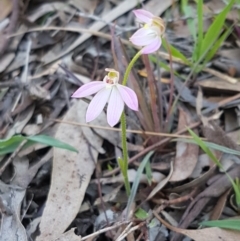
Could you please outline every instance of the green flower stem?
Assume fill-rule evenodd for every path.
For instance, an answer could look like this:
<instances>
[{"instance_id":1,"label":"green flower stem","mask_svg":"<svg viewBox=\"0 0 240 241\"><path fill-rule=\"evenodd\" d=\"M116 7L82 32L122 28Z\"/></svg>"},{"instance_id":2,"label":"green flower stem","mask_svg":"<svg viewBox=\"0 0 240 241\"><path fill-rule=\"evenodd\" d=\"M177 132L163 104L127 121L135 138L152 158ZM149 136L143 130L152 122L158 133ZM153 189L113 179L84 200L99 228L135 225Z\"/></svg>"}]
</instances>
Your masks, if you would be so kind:
<instances>
[{"instance_id":1,"label":"green flower stem","mask_svg":"<svg viewBox=\"0 0 240 241\"><path fill-rule=\"evenodd\" d=\"M126 128L126 117L124 111L121 116L121 124L122 140L122 144L123 158L122 162L123 161L121 170L124 178L124 181L126 190L128 197L130 194L130 185L128 177L128 154L127 145Z\"/></svg>"},{"instance_id":2,"label":"green flower stem","mask_svg":"<svg viewBox=\"0 0 240 241\"><path fill-rule=\"evenodd\" d=\"M124 178L124 182L127 195L130 196L130 185L128 177L128 151L127 146L126 127L126 117L124 111L123 112L121 116L121 127L122 139L122 143L123 159L118 161L122 162L121 163L120 167ZM126 86L129 75L133 66L137 60L141 55L141 51L139 51L133 58L127 67L123 78L122 85Z\"/></svg>"},{"instance_id":3,"label":"green flower stem","mask_svg":"<svg viewBox=\"0 0 240 241\"><path fill-rule=\"evenodd\" d=\"M126 86L129 75L133 66L137 60L141 55L141 51L138 51L140 52L136 52L138 53L134 56L129 64L130 65L128 65L123 78L122 85Z\"/></svg>"}]
</instances>

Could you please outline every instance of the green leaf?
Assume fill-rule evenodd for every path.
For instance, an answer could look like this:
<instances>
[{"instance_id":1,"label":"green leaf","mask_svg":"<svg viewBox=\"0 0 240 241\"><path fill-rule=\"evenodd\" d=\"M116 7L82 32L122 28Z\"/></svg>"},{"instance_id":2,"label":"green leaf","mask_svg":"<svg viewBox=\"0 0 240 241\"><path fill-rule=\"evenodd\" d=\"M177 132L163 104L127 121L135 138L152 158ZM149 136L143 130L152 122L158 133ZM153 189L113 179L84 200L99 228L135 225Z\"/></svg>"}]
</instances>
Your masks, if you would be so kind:
<instances>
[{"instance_id":1,"label":"green leaf","mask_svg":"<svg viewBox=\"0 0 240 241\"><path fill-rule=\"evenodd\" d=\"M230 34L231 33L233 28L232 27L232 26L226 30L224 34L222 34L222 36L216 41L212 47L208 52L205 57L204 60L203 66L207 65L205 64L207 63L213 58L215 54L218 50L222 44Z\"/></svg>"},{"instance_id":2,"label":"green leaf","mask_svg":"<svg viewBox=\"0 0 240 241\"><path fill-rule=\"evenodd\" d=\"M74 152L78 152L78 150L72 146L68 144L58 140L52 137L44 135L37 135L33 136L25 137L27 138L25 139L36 142L50 146L59 148L69 150Z\"/></svg>"},{"instance_id":3,"label":"green leaf","mask_svg":"<svg viewBox=\"0 0 240 241\"><path fill-rule=\"evenodd\" d=\"M16 149L25 138L24 137L20 135L17 135L10 138L1 140L0 141L0 156L14 152Z\"/></svg>"},{"instance_id":4,"label":"green leaf","mask_svg":"<svg viewBox=\"0 0 240 241\"><path fill-rule=\"evenodd\" d=\"M152 172L151 168L150 161L148 161L145 167L147 179L150 186L152 182Z\"/></svg>"},{"instance_id":5,"label":"green leaf","mask_svg":"<svg viewBox=\"0 0 240 241\"><path fill-rule=\"evenodd\" d=\"M172 44L167 43L165 39L162 39L162 43L164 47L166 50L167 52L168 50L169 49L173 57L175 57L181 59L185 64L190 65L191 65L190 61L177 49L171 45Z\"/></svg>"},{"instance_id":6,"label":"green leaf","mask_svg":"<svg viewBox=\"0 0 240 241\"><path fill-rule=\"evenodd\" d=\"M235 150L225 147L224 146L209 142L205 141L204 140L205 145L210 148L213 149L221 151L228 154L239 155L240 157L240 151ZM176 139L171 140L174 141L180 141L188 143L196 144L195 140L191 139L178 138Z\"/></svg>"},{"instance_id":7,"label":"green leaf","mask_svg":"<svg viewBox=\"0 0 240 241\"><path fill-rule=\"evenodd\" d=\"M153 154L154 152L152 151L148 153L141 162L141 163L137 171L136 177L133 183L130 195L128 199L127 208L127 212L125 213L129 213L130 208L132 204L134 201L137 191L141 176L146 165L150 158Z\"/></svg>"},{"instance_id":8,"label":"green leaf","mask_svg":"<svg viewBox=\"0 0 240 241\"><path fill-rule=\"evenodd\" d=\"M234 183L234 180L233 183L232 183L235 194L235 199L238 206L239 208L240 206L240 185L239 180L237 177Z\"/></svg>"},{"instance_id":9,"label":"green leaf","mask_svg":"<svg viewBox=\"0 0 240 241\"><path fill-rule=\"evenodd\" d=\"M187 18L187 24L190 32L193 37L193 38L196 43L197 39L197 34L195 22L195 19L192 18L193 8L188 4L188 0L182 0L181 3L181 8L185 18Z\"/></svg>"},{"instance_id":10,"label":"green leaf","mask_svg":"<svg viewBox=\"0 0 240 241\"><path fill-rule=\"evenodd\" d=\"M212 152L201 139L201 138L198 137L191 129L187 128L189 132L195 141L202 149L214 162L218 167L222 168L222 166L218 159L216 157Z\"/></svg>"},{"instance_id":11,"label":"green leaf","mask_svg":"<svg viewBox=\"0 0 240 241\"><path fill-rule=\"evenodd\" d=\"M165 69L165 70L170 72L171 70L171 69L168 64L165 63L161 61L157 61L157 58L155 56L151 55L149 55L149 57L150 61L151 61L157 64L162 68ZM184 77L180 75L177 71L173 70L174 75L175 75L182 79L186 79Z\"/></svg>"},{"instance_id":12,"label":"green leaf","mask_svg":"<svg viewBox=\"0 0 240 241\"><path fill-rule=\"evenodd\" d=\"M148 214L144 209L140 208L136 210L138 211L135 212L135 216L139 219L144 220L148 218L150 216Z\"/></svg>"},{"instance_id":13,"label":"green leaf","mask_svg":"<svg viewBox=\"0 0 240 241\"><path fill-rule=\"evenodd\" d=\"M7 139L0 140L0 156L14 152L23 140L28 140L26 144L24 145L23 149L30 146L36 142L41 143L46 145L63 149L66 149L71 151L78 152L75 148L68 144L61 141L55 139L49 136L41 135L39 135L27 137L21 135L17 135Z\"/></svg>"},{"instance_id":14,"label":"green leaf","mask_svg":"<svg viewBox=\"0 0 240 241\"><path fill-rule=\"evenodd\" d=\"M226 219L228 220L223 220L209 221L205 221L200 224L202 225L210 227L216 227L223 228L227 229L236 230L240 231L240 219Z\"/></svg>"},{"instance_id":15,"label":"green leaf","mask_svg":"<svg viewBox=\"0 0 240 241\"><path fill-rule=\"evenodd\" d=\"M198 23L198 34L197 41L194 48L193 57L194 62L195 62L200 58L202 45L203 39L203 0L198 0L197 3L197 7Z\"/></svg>"},{"instance_id":16,"label":"green leaf","mask_svg":"<svg viewBox=\"0 0 240 241\"><path fill-rule=\"evenodd\" d=\"M124 163L123 159L119 157L118 159L118 163L122 173L124 173Z\"/></svg>"},{"instance_id":17,"label":"green leaf","mask_svg":"<svg viewBox=\"0 0 240 241\"><path fill-rule=\"evenodd\" d=\"M218 39L223 26L224 26L226 17L229 12L231 9L235 1L236 0L231 0L227 6L223 9L221 13L217 15L217 16L210 27L209 28L203 39L200 52L200 56L204 55L205 51L210 49L216 40Z\"/></svg>"}]
</instances>

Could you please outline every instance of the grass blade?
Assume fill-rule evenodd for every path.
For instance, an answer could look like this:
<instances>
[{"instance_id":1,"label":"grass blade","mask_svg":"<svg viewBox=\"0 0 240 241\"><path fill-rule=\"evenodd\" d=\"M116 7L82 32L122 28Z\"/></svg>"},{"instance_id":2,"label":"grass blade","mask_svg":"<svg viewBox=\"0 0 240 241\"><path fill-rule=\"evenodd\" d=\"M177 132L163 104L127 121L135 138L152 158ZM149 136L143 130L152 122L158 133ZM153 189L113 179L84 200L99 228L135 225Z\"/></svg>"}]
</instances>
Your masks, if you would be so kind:
<instances>
[{"instance_id":1,"label":"grass blade","mask_svg":"<svg viewBox=\"0 0 240 241\"><path fill-rule=\"evenodd\" d=\"M205 59L204 60L203 66L205 66L205 64L213 58L216 52L217 52L221 45L226 39L230 34L232 32L233 28L232 26L226 30L224 34L222 34L222 36L215 42L213 46L210 50L206 55Z\"/></svg>"},{"instance_id":2,"label":"grass blade","mask_svg":"<svg viewBox=\"0 0 240 241\"><path fill-rule=\"evenodd\" d=\"M181 3L181 8L185 18L187 18L187 24L190 32L193 37L193 38L196 43L197 39L197 33L196 29L195 20L196 19L192 18L192 14L193 10L191 6L189 6L188 1L189 0L182 0Z\"/></svg>"},{"instance_id":3,"label":"grass blade","mask_svg":"<svg viewBox=\"0 0 240 241\"><path fill-rule=\"evenodd\" d=\"M210 227L216 227L228 229L240 231L240 219L230 219L226 220L222 220L210 221L205 221L200 224L202 225Z\"/></svg>"},{"instance_id":4,"label":"grass blade","mask_svg":"<svg viewBox=\"0 0 240 241\"><path fill-rule=\"evenodd\" d=\"M206 49L210 49L216 40L218 39L223 26L224 26L227 14L228 14L232 7L235 1L236 0L231 0L227 6L223 9L221 13L217 16L205 35L201 45L200 55L198 56L202 56L204 53Z\"/></svg>"},{"instance_id":5,"label":"grass blade","mask_svg":"<svg viewBox=\"0 0 240 241\"><path fill-rule=\"evenodd\" d=\"M150 152L145 156L140 165L137 171L136 177L132 186L131 192L129 197L126 210L128 211L126 212L128 215L131 206L134 201L137 191L141 176L146 165L150 158L153 154L154 152L152 151Z\"/></svg>"},{"instance_id":6,"label":"grass blade","mask_svg":"<svg viewBox=\"0 0 240 241\"><path fill-rule=\"evenodd\" d=\"M59 148L69 150L74 152L78 152L79 151L72 146L68 144L58 140L52 137L44 135L37 135L33 136L25 137L27 138L25 139L36 142L50 146Z\"/></svg>"},{"instance_id":7,"label":"grass blade","mask_svg":"<svg viewBox=\"0 0 240 241\"><path fill-rule=\"evenodd\" d=\"M181 59L185 64L190 65L191 65L190 61L177 49L170 44L168 43L168 46L166 41L165 39L162 39L162 43L165 49L168 51L168 47L169 45L169 48L173 57L175 57Z\"/></svg>"},{"instance_id":8,"label":"grass blade","mask_svg":"<svg viewBox=\"0 0 240 241\"><path fill-rule=\"evenodd\" d=\"M225 147L221 145L216 144L211 142L203 141L207 147L213 149L221 151L228 154L231 154L240 156L240 151L235 150ZM178 138L171 141L180 141L193 144L196 144L195 140L191 139Z\"/></svg>"},{"instance_id":9,"label":"grass blade","mask_svg":"<svg viewBox=\"0 0 240 241\"><path fill-rule=\"evenodd\" d=\"M195 62L199 59L201 55L201 51L203 39L203 0L198 0L197 2L197 6L198 24L198 35L196 43L194 47L193 56L193 61Z\"/></svg>"}]
</instances>

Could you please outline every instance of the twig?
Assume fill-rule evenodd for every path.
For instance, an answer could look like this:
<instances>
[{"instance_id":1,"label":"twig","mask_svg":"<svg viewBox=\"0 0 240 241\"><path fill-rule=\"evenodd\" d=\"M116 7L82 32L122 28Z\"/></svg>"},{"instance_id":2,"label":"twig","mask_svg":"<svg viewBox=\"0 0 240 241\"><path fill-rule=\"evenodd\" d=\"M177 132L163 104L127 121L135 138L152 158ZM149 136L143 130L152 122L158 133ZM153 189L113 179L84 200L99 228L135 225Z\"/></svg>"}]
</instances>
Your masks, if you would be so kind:
<instances>
[{"instance_id":1,"label":"twig","mask_svg":"<svg viewBox=\"0 0 240 241\"><path fill-rule=\"evenodd\" d=\"M178 198L170 200L163 200L155 198L152 199L153 202L157 204L161 204L161 206L157 209L157 213L161 211L166 207L172 205L174 205L190 200L188 199L192 199L195 194L196 194L197 190L195 187L190 193L184 196L182 196Z\"/></svg>"},{"instance_id":2,"label":"twig","mask_svg":"<svg viewBox=\"0 0 240 241\"><path fill-rule=\"evenodd\" d=\"M125 130L129 133L131 133L145 135L160 136L174 138L183 138L192 139L192 137L187 135L176 134L178 133L178 132L174 134L162 133L153 132L140 130L127 130L129 129ZM59 119L50 119L48 120L52 121L65 124L80 126L85 127L89 127L94 128L107 130L121 132L121 129L119 128L106 127L102 126L88 124L75 122L69 121L63 121ZM203 137L202 140L205 140ZM186 131L185 129L184 133Z\"/></svg>"},{"instance_id":3,"label":"twig","mask_svg":"<svg viewBox=\"0 0 240 241\"><path fill-rule=\"evenodd\" d=\"M140 223L140 224L133 227L128 231L124 232L126 233L124 234L117 239L116 241L121 241L122 240L131 233L135 231L136 230L140 229L144 224L145 226L145 222L144 222Z\"/></svg>"},{"instance_id":4,"label":"twig","mask_svg":"<svg viewBox=\"0 0 240 241\"><path fill-rule=\"evenodd\" d=\"M113 226L102 229L95 232L91 234L81 238L81 241L83 241L87 239L92 238L99 235L103 233L117 228L121 226L122 225L129 223L131 221L126 221L118 223Z\"/></svg>"}]
</instances>

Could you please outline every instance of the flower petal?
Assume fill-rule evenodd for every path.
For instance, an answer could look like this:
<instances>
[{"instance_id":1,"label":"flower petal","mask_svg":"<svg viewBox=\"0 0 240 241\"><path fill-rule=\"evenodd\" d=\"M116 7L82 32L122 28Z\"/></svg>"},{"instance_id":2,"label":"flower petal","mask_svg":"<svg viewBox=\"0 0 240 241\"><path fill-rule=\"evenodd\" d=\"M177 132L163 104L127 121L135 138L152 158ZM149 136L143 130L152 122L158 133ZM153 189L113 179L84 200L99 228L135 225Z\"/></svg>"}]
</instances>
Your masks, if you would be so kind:
<instances>
[{"instance_id":1,"label":"flower petal","mask_svg":"<svg viewBox=\"0 0 240 241\"><path fill-rule=\"evenodd\" d=\"M117 87L115 85L112 90L108 105L107 112L107 120L110 126L112 127L118 123L119 121L124 108L124 102L119 92Z\"/></svg>"},{"instance_id":2,"label":"flower petal","mask_svg":"<svg viewBox=\"0 0 240 241\"><path fill-rule=\"evenodd\" d=\"M135 32L130 38L129 40L135 45L139 46L143 46L148 45L156 38L157 33L151 29L141 28Z\"/></svg>"},{"instance_id":3,"label":"flower petal","mask_svg":"<svg viewBox=\"0 0 240 241\"><path fill-rule=\"evenodd\" d=\"M77 90L77 91L73 93L74 94L70 97L76 98L80 98L88 96L93 94L97 92L105 87L105 83L101 81L93 81L91 82L83 85L78 89Z\"/></svg>"},{"instance_id":4,"label":"flower petal","mask_svg":"<svg viewBox=\"0 0 240 241\"><path fill-rule=\"evenodd\" d=\"M127 106L133 110L137 111L138 109L138 100L135 92L131 89L125 86L121 85L117 85L118 90L123 100Z\"/></svg>"},{"instance_id":5,"label":"flower petal","mask_svg":"<svg viewBox=\"0 0 240 241\"><path fill-rule=\"evenodd\" d=\"M148 11L141 9L137 9L139 10L134 10L133 12L138 19L142 22L146 23L150 23L151 22L153 17L154 17L154 15Z\"/></svg>"},{"instance_id":6,"label":"flower petal","mask_svg":"<svg viewBox=\"0 0 240 241\"><path fill-rule=\"evenodd\" d=\"M156 51L160 48L162 41L160 37L156 37L152 42L152 43L146 46L141 50L142 54L148 54L152 53Z\"/></svg>"},{"instance_id":7,"label":"flower petal","mask_svg":"<svg viewBox=\"0 0 240 241\"><path fill-rule=\"evenodd\" d=\"M88 107L86 115L86 122L89 122L95 119L102 111L108 100L112 90L112 88L105 88L101 90L93 97L93 98Z\"/></svg>"}]
</instances>

